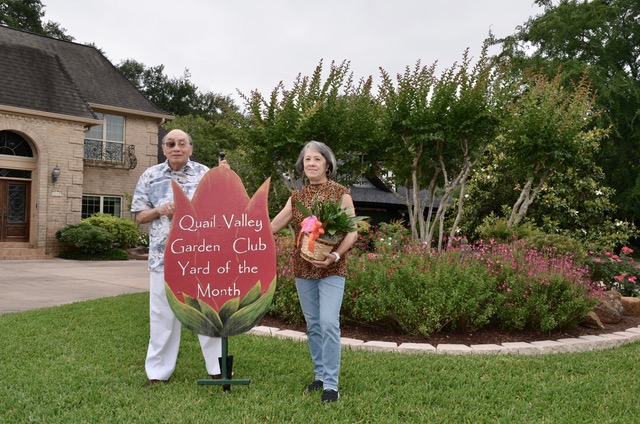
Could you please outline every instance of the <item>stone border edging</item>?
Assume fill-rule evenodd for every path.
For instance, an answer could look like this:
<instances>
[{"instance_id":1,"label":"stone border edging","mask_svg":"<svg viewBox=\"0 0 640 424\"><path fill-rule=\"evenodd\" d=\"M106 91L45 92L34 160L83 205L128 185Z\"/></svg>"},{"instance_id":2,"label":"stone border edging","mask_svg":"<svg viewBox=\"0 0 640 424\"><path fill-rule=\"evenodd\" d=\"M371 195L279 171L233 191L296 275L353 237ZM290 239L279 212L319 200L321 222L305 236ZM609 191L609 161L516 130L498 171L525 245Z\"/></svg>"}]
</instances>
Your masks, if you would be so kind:
<instances>
[{"instance_id":1,"label":"stone border edging","mask_svg":"<svg viewBox=\"0 0 640 424\"><path fill-rule=\"evenodd\" d=\"M507 342L500 344L481 344L477 345L449 344L440 344L435 347L426 343L403 343L399 345L395 342L367 341L343 337L341 341L342 347L357 350L379 351L418 354L424 353L457 355L464 354L514 354L529 355L582 352L614 348L640 340L640 326L609 334L580 336L579 338L567 338L554 341L548 340L529 342ZM249 330L249 334L275 337L303 342L308 341L305 333L292 330L281 330L277 328L264 326L257 326Z\"/></svg>"}]
</instances>

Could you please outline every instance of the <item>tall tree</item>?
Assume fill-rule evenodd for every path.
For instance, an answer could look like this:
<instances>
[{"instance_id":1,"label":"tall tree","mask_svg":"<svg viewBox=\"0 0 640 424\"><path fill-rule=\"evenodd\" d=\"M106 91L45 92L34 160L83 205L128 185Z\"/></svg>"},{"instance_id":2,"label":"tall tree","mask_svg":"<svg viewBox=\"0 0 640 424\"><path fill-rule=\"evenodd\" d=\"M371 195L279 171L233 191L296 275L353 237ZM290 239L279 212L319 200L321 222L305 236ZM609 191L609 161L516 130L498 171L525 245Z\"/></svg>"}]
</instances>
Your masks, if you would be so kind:
<instances>
[{"instance_id":1,"label":"tall tree","mask_svg":"<svg viewBox=\"0 0 640 424\"><path fill-rule=\"evenodd\" d=\"M143 94L152 102L157 106L166 111L175 115L184 116L191 114L194 112L198 102L198 92L197 88L190 80L190 74L186 68L181 78L171 78L165 74L163 65L148 67L141 63L132 59L127 59L116 66L124 76Z\"/></svg>"},{"instance_id":2,"label":"tall tree","mask_svg":"<svg viewBox=\"0 0 640 424\"><path fill-rule=\"evenodd\" d=\"M325 142L333 149L340 164L339 177L348 184L371 168L362 160L370 150L369 141L382 142L382 138L375 134L380 129L378 105L371 91L371 78L360 80L357 84L353 82L348 62L331 63L327 76L323 78L323 64L321 60L311 76L298 75L290 89L285 88L283 82L277 85L266 99L260 92L255 91L248 95L242 95L247 113L246 129L247 133L246 149L254 163L254 171L263 178L270 176L277 178L283 177L290 191L299 186L303 176L296 174L294 165L300 150L307 141L314 140ZM281 199L288 197L288 193L281 193Z\"/></svg>"},{"instance_id":3,"label":"tall tree","mask_svg":"<svg viewBox=\"0 0 640 424\"><path fill-rule=\"evenodd\" d=\"M74 38L66 34L66 29L61 27L59 23L51 21L42 22L42 18L45 16L44 7L40 0L0 0L0 24L14 28L39 34L66 41L73 41Z\"/></svg>"},{"instance_id":4,"label":"tall tree","mask_svg":"<svg viewBox=\"0 0 640 424\"><path fill-rule=\"evenodd\" d=\"M535 75L523 81L520 91L514 101L507 105L508 112L504 124L504 129L498 142L510 163L516 167L514 174L520 176L521 180L518 186L520 195L512 207L508 221L510 227L519 225L532 203L554 173L562 173L575 167L585 156L592 157L604 135L603 131L593 127L594 111L594 98L585 76L581 80L569 94L562 88L559 74L552 80L548 80L545 76Z\"/></svg>"},{"instance_id":5,"label":"tall tree","mask_svg":"<svg viewBox=\"0 0 640 424\"><path fill-rule=\"evenodd\" d=\"M619 205L621 216L638 222L640 218L640 124L640 37L640 3L636 0L594 0L590 1L566 0L555 2L548 0L537 0L536 3L544 7L544 14L529 19L514 35L496 41L502 44L503 48L501 55L509 58L518 69L534 68L546 73L551 78L562 68L564 81L578 81L586 68L598 95L597 104L604 112L599 118L598 126L612 129L610 137L604 142L598 162L605 171L607 184L616 189L615 203Z\"/></svg>"},{"instance_id":6,"label":"tall tree","mask_svg":"<svg viewBox=\"0 0 640 424\"><path fill-rule=\"evenodd\" d=\"M403 198L408 210L413 239L431 245L435 231L439 234L438 248L443 249L444 220L456 190L458 191L458 208L450 232L454 233L462 217L465 185L473 167L496 132L498 120L495 96L501 91L495 83L498 69L494 68L487 55L486 43L475 66L471 66L471 61L467 49L461 62L442 72L439 78L435 75L436 63L427 68L418 62L413 70L407 67L405 73L397 76L396 84L383 69L380 96L386 115L389 134L386 145L384 167L391 172L393 185L404 187Z\"/></svg>"}]
</instances>

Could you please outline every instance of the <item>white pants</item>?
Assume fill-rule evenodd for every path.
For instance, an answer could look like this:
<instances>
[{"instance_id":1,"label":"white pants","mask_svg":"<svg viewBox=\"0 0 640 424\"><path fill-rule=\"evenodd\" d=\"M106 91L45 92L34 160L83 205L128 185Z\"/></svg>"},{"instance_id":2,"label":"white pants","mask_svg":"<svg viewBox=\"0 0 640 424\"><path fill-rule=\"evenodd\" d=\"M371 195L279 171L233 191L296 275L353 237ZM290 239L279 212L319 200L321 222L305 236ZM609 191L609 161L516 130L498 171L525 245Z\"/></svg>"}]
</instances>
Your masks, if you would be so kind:
<instances>
[{"instance_id":1,"label":"white pants","mask_svg":"<svg viewBox=\"0 0 640 424\"><path fill-rule=\"evenodd\" d=\"M165 290L164 272L150 272L150 337L145 365L147 377L151 380L168 380L175 369L179 349L182 324L175 316L168 303ZM221 354L221 339L202 335L198 335L199 340L205 361L207 373L211 375L220 374L219 358Z\"/></svg>"}]
</instances>

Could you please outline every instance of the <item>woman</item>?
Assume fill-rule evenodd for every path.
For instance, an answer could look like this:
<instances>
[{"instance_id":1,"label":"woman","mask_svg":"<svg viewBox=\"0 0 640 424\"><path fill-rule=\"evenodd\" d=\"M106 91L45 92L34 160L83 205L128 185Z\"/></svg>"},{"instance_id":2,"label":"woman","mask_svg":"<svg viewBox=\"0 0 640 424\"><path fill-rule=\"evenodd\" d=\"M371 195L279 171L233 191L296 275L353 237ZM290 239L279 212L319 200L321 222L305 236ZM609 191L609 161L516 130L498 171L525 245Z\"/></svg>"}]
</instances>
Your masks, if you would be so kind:
<instances>
[{"instance_id":1,"label":"woman","mask_svg":"<svg viewBox=\"0 0 640 424\"><path fill-rule=\"evenodd\" d=\"M307 387L308 393L323 389L321 402L336 402L339 398L338 386L341 352L340 325L339 318L345 283L346 269L346 254L358 238L355 227L352 232L343 234L330 253L324 253L324 260L307 261L301 258L299 246L294 257L294 270L297 292L307 326L307 335L310 352L314 365L315 380ZM296 163L296 170L307 177L309 183L300 190L294 192L284 207L271 222L272 232L276 233L293 221L297 234L301 229L301 223L305 216L299 208L293 206L294 199L310 210L313 199L324 201L341 199L341 207L348 208L348 214L354 217L353 202L348 189L332 180L336 175L336 159L330 148L323 143L311 140L301 151Z\"/></svg>"}]
</instances>

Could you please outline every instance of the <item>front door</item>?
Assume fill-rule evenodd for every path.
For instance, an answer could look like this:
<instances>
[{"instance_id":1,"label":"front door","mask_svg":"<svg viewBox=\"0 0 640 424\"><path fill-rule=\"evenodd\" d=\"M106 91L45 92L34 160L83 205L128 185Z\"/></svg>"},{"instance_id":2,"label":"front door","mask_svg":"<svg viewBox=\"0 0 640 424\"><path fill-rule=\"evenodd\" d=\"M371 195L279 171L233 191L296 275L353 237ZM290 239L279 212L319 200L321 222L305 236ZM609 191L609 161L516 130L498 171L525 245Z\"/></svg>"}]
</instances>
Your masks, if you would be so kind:
<instances>
[{"instance_id":1,"label":"front door","mask_svg":"<svg viewBox=\"0 0 640 424\"><path fill-rule=\"evenodd\" d=\"M29 238L29 200L30 182L24 181L0 180L0 242L28 242Z\"/></svg>"}]
</instances>

